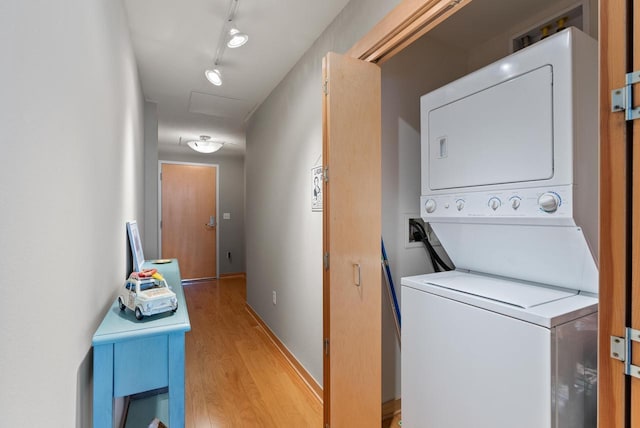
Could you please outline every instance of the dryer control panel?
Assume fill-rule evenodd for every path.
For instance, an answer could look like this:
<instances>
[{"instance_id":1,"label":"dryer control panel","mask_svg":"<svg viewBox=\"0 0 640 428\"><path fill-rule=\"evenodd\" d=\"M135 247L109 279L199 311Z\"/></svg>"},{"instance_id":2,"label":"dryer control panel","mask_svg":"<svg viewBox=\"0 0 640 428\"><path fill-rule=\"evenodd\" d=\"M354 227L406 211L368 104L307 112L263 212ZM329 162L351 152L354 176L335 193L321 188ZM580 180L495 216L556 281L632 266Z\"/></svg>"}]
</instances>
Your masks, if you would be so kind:
<instances>
[{"instance_id":1,"label":"dryer control panel","mask_svg":"<svg viewBox=\"0 0 640 428\"><path fill-rule=\"evenodd\" d=\"M572 185L562 186L531 188L485 192L466 192L447 194L430 195L421 197L421 216L426 221L468 221L490 222L494 219L509 223L573 225Z\"/></svg>"}]
</instances>

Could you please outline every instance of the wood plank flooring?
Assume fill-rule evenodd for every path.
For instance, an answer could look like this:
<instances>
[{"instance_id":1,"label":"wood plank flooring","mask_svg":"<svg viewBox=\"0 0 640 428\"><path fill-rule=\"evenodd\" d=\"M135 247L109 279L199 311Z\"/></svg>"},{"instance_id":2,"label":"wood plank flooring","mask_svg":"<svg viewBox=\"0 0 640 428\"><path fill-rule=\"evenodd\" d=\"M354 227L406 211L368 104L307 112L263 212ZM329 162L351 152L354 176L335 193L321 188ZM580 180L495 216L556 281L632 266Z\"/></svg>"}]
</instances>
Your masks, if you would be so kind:
<instances>
[{"instance_id":1,"label":"wood plank flooring","mask_svg":"<svg viewBox=\"0 0 640 428\"><path fill-rule=\"evenodd\" d=\"M245 309L246 295L245 280L239 276L189 285L184 287L192 330L186 334L186 372L185 423L187 428L250 427L322 427L322 405L297 375L262 329Z\"/></svg>"},{"instance_id":2,"label":"wood plank flooring","mask_svg":"<svg viewBox=\"0 0 640 428\"><path fill-rule=\"evenodd\" d=\"M394 415L392 419L383 420L382 424L382 428L399 428L402 426L401 423L401 414L399 413L395 415Z\"/></svg>"}]
</instances>

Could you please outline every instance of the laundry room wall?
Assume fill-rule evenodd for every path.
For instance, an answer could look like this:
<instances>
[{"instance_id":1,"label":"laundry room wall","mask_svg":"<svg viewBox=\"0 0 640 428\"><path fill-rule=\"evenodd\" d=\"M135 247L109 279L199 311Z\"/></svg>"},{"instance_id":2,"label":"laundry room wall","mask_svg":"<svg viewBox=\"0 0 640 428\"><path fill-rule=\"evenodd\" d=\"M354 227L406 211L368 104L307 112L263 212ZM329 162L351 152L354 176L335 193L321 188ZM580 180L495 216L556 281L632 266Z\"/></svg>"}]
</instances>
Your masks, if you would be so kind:
<instances>
[{"instance_id":1,"label":"laundry room wall","mask_svg":"<svg viewBox=\"0 0 640 428\"><path fill-rule=\"evenodd\" d=\"M510 44L513 37L529 30L548 20L557 16L563 12L576 6L582 3L584 16L585 32L595 39L598 38L598 0L585 0L578 2L575 0L558 0L548 7L543 8L521 20L509 22L505 22L502 28L494 38L480 45L470 43L468 51L468 60L467 67L470 72L478 69L510 54Z\"/></svg>"},{"instance_id":2,"label":"laundry room wall","mask_svg":"<svg viewBox=\"0 0 640 428\"><path fill-rule=\"evenodd\" d=\"M423 244L408 244L408 218L419 218L420 178L420 96L466 74L467 55L456 48L428 37L423 37L382 65L382 160L382 233L390 265L396 292L399 299L401 277L434 272ZM395 370L383 370L383 402L400 397L400 349L397 342L389 299L385 293L383 300L383 368L394 367ZM442 247L435 248L442 253Z\"/></svg>"},{"instance_id":3,"label":"laundry room wall","mask_svg":"<svg viewBox=\"0 0 640 428\"><path fill-rule=\"evenodd\" d=\"M322 385L322 213L311 211L311 168L322 164L322 113L321 80L322 58L329 51L344 53L399 3L399 0L352 0L327 28L252 116L247 131L246 170L246 210L247 262L247 301L280 340L315 379ZM271 303L274 290L277 294L277 304Z\"/></svg>"}]
</instances>

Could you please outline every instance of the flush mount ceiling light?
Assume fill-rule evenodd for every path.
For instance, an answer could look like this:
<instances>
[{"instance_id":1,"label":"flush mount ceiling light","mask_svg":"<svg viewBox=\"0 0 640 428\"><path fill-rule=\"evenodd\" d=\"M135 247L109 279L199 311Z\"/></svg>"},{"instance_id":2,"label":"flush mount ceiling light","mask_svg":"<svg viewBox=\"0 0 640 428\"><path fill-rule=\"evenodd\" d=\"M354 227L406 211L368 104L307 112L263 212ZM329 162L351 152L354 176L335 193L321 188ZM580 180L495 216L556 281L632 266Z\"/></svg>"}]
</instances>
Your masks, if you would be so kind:
<instances>
[{"instance_id":1,"label":"flush mount ceiling light","mask_svg":"<svg viewBox=\"0 0 640 428\"><path fill-rule=\"evenodd\" d=\"M205 71L205 75L208 81L214 85L217 86L221 86L222 84L222 76L220 71L218 67L213 69L208 69Z\"/></svg>"},{"instance_id":2,"label":"flush mount ceiling light","mask_svg":"<svg viewBox=\"0 0 640 428\"><path fill-rule=\"evenodd\" d=\"M229 39L227 43L227 47L232 48L236 48L241 46L245 44L248 40L248 35L239 31L238 27L232 26L228 33L229 35Z\"/></svg>"},{"instance_id":3,"label":"flush mount ceiling light","mask_svg":"<svg viewBox=\"0 0 640 428\"><path fill-rule=\"evenodd\" d=\"M192 149L198 152L203 153L212 153L217 151L224 146L224 142L216 141L211 141L211 136L201 135L199 140L191 140L186 143Z\"/></svg>"}]
</instances>

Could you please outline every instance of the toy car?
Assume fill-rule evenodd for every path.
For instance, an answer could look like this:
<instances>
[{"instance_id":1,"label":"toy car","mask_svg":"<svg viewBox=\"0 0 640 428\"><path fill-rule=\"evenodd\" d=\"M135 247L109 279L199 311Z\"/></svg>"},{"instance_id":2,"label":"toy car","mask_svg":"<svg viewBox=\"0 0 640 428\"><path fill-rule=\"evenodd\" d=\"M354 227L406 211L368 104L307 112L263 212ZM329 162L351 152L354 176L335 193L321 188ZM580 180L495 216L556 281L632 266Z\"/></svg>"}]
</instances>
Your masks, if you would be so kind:
<instances>
[{"instance_id":1,"label":"toy car","mask_svg":"<svg viewBox=\"0 0 640 428\"><path fill-rule=\"evenodd\" d=\"M136 319L140 320L144 317L169 311L177 312L178 304L176 295L168 286L164 278L154 268L140 272L133 272L125 283L124 289L120 294L118 298L119 309L123 311L127 308L134 311Z\"/></svg>"}]
</instances>

